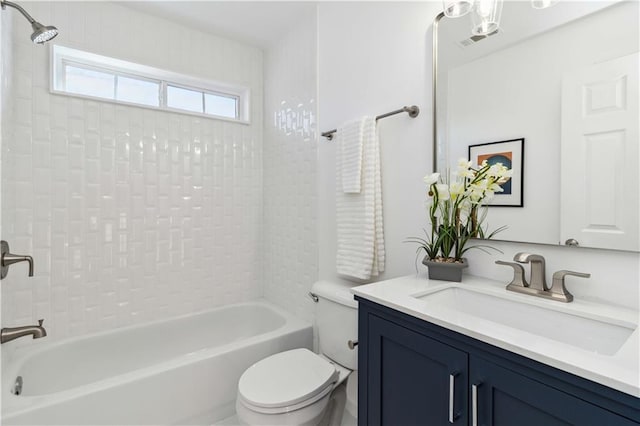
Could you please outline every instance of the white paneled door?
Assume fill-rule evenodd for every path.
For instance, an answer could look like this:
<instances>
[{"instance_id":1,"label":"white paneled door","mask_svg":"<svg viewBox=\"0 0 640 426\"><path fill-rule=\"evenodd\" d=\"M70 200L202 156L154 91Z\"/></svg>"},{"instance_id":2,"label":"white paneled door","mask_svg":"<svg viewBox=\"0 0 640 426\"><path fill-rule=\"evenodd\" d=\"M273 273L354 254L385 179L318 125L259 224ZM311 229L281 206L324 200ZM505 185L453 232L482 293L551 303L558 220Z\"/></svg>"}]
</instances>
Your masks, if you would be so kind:
<instances>
[{"instance_id":1,"label":"white paneled door","mask_svg":"<svg viewBox=\"0 0 640 426\"><path fill-rule=\"evenodd\" d=\"M564 74L562 91L561 194L561 242L571 239L577 240L581 246L638 251L640 247L639 200L640 189L639 160L639 53L629 55Z\"/></svg>"}]
</instances>

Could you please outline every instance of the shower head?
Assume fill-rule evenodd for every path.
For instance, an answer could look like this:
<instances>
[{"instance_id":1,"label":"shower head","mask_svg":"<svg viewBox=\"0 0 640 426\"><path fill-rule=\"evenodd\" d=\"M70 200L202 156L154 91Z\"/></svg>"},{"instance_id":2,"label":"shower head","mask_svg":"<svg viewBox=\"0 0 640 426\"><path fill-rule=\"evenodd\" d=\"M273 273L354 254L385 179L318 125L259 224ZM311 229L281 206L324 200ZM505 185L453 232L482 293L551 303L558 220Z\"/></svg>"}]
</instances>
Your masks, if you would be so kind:
<instances>
[{"instance_id":1,"label":"shower head","mask_svg":"<svg viewBox=\"0 0 640 426\"><path fill-rule=\"evenodd\" d=\"M49 41L54 38L58 35L58 31L56 27L52 26L45 26L40 23L36 21L32 23L32 27L34 31L31 37L32 41L37 44L43 44Z\"/></svg>"},{"instance_id":2,"label":"shower head","mask_svg":"<svg viewBox=\"0 0 640 426\"><path fill-rule=\"evenodd\" d=\"M0 7L4 10L8 6L14 8L20 12L31 24L34 32L31 36L32 41L37 44L42 44L54 38L58 35L58 31L56 27L52 26L45 26L35 20L19 5L10 1L4 0L0 0Z\"/></svg>"}]
</instances>

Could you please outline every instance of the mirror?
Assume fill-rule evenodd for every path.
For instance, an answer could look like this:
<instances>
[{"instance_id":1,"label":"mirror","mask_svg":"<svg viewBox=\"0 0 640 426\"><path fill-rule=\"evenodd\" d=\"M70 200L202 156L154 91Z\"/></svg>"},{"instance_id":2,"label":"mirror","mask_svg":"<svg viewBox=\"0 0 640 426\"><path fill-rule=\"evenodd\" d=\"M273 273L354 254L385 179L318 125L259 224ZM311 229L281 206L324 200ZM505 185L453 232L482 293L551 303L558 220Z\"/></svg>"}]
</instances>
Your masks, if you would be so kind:
<instances>
[{"instance_id":1,"label":"mirror","mask_svg":"<svg viewBox=\"0 0 640 426\"><path fill-rule=\"evenodd\" d=\"M438 44L434 52L434 79L435 167L438 171L454 170L459 158L477 159L484 155L501 155L507 150L517 176L522 170L522 182L511 182L522 194L522 206L507 196L493 200L501 206L490 207L487 224L493 229L506 224L508 228L496 239L520 242L570 245L634 251L640 251L639 234L640 212L637 189L640 185L638 170L638 1L590 1L560 2L551 8L540 10L533 9L528 1L505 1L499 31L484 38L471 38L469 17L436 19L433 31ZM522 153L514 152L505 144L486 145L490 143L524 139Z\"/></svg>"}]
</instances>

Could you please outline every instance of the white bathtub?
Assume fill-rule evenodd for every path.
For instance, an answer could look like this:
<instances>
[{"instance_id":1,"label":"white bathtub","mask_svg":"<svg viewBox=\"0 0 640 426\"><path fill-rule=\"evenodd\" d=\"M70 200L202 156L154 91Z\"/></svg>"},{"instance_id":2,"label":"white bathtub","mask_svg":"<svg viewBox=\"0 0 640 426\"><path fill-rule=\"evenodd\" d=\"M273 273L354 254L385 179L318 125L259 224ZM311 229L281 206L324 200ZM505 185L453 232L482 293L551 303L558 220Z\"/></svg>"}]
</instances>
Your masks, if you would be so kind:
<instances>
[{"instance_id":1,"label":"white bathtub","mask_svg":"<svg viewBox=\"0 0 640 426\"><path fill-rule=\"evenodd\" d=\"M198 314L41 345L27 345L19 349L2 373L2 424L74 425L107 424L111 425L124 424L210 424L233 414L238 379L247 367L270 354L298 347L312 348L312 326L292 316L265 300L229 306ZM10 391L17 376L23 376L22 395L13 395Z\"/></svg>"}]
</instances>

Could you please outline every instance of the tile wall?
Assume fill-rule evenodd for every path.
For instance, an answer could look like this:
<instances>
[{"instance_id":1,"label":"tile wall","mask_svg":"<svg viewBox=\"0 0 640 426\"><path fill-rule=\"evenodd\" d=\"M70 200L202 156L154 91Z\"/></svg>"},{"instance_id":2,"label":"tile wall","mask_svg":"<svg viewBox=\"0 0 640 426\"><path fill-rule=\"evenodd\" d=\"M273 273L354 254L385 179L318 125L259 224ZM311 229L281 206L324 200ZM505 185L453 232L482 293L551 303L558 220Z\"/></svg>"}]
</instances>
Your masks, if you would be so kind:
<instances>
[{"instance_id":1,"label":"tile wall","mask_svg":"<svg viewBox=\"0 0 640 426\"><path fill-rule=\"evenodd\" d=\"M0 145L10 133L11 114L10 101L12 88L10 83L12 80L12 53L11 32L12 28L11 16L5 13L0 15L0 116ZM0 184L0 218L2 210L2 188ZM0 177L2 172L2 150L0 150ZM0 220L0 235L3 235L2 220Z\"/></svg>"},{"instance_id":2,"label":"tile wall","mask_svg":"<svg viewBox=\"0 0 640 426\"><path fill-rule=\"evenodd\" d=\"M317 153L318 135L316 123L317 62L316 57L316 16L314 8L309 15L302 18L280 42L268 49L265 55L265 126L263 154L264 158L264 289L266 298L282 306L301 318L313 321L314 305L308 295L312 284L318 278L318 251L316 227L316 181Z\"/></svg>"},{"instance_id":3,"label":"tile wall","mask_svg":"<svg viewBox=\"0 0 640 426\"><path fill-rule=\"evenodd\" d=\"M61 31L56 43L182 73L250 86L252 99L251 126L49 94L48 47L32 45L28 23L13 11L13 93L10 100L14 126L2 142L2 237L10 241L13 252L34 255L36 277L27 279L24 265L14 266L2 284L2 326L28 325L43 317L51 340L177 315L261 296L263 195L262 168L262 52L257 48L205 34L108 2L28 2L29 11L42 22L55 24Z\"/></svg>"}]
</instances>

